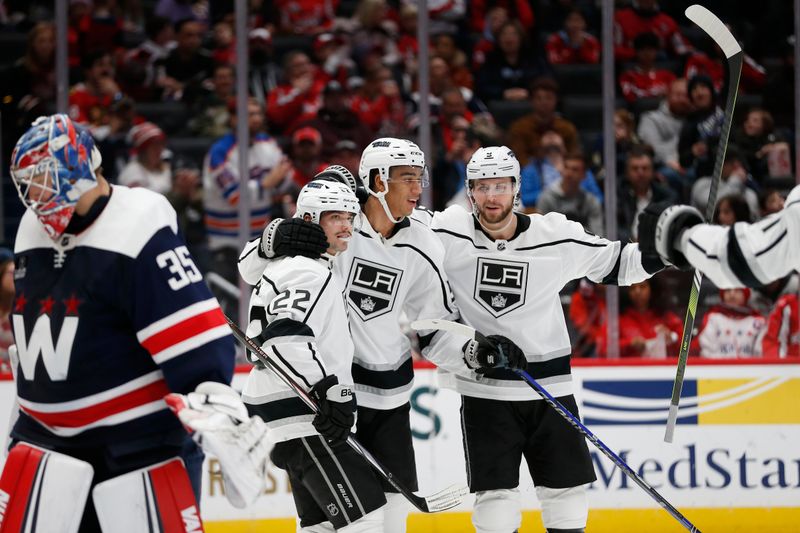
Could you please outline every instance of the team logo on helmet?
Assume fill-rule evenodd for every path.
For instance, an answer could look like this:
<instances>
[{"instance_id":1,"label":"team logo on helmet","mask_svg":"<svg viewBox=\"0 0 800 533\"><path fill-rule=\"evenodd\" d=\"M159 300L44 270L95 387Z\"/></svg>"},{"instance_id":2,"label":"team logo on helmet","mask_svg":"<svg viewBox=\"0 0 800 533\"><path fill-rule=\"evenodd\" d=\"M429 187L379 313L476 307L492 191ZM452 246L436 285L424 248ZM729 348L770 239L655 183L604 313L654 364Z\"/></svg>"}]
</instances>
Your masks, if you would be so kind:
<instances>
[{"instance_id":1,"label":"team logo on helmet","mask_svg":"<svg viewBox=\"0 0 800 533\"><path fill-rule=\"evenodd\" d=\"M359 258L354 258L348 277L348 306L355 311L362 320L366 321L388 313L393 309L403 271Z\"/></svg>"},{"instance_id":2,"label":"team logo on helmet","mask_svg":"<svg viewBox=\"0 0 800 533\"><path fill-rule=\"evenodd\" d=\"M495 317L499 317L524 305L527 285L528 269L529 265L525 262L505 261L483 258L478 258L476 280L474 290L474 298L485 309Z\"/></svg>"}]
</instances>

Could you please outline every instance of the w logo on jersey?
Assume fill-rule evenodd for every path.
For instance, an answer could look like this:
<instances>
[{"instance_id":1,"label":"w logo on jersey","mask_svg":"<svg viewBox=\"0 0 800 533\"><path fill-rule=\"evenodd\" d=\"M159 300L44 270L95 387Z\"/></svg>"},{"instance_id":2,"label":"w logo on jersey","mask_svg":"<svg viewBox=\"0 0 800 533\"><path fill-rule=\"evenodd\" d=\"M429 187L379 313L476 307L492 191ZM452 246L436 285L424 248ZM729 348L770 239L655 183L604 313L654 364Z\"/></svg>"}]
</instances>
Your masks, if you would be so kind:
<instances>
[{"instance_id":1,"label":"w logo on jersey","mask_svg":"<svg viewBox=\"0 0 800 533\"><path fill-rule=\"evenodd\" d=\"M358 258L354 258L347 281L347 294L349 307L353 309L362 320L367 320L386 314L392 310L403 271Z\"/></svg>"},{"instance_id":2,"label":"w logo on jersey","mask_svg":"<svg viewBox=\"0 0 800 533\"><path fill-rule=\"evenodd\" d=\"M524 305L527 285L528 263L496 260L484 258L478 258L474 297L481 305L495 317L499 317Z\"/></svg>"},{"instance_id":3,"label":"w logo on jersey","mask_svg":"<svg viewBox=\"0 0 800 533\"><path fill-rule=\"evenodd\" d=\"M26 338L26 331L23 315L13 314L13 326L20 367L24 378L29 381L34 379L35 367L41 353L46 371L51 381L62 381L66 379L69 367L72 348L80 317L74 316L66 316L63 320L54 346L50 318L46 313L38 316L29 338Z\"/></svg>"}]
</instances>

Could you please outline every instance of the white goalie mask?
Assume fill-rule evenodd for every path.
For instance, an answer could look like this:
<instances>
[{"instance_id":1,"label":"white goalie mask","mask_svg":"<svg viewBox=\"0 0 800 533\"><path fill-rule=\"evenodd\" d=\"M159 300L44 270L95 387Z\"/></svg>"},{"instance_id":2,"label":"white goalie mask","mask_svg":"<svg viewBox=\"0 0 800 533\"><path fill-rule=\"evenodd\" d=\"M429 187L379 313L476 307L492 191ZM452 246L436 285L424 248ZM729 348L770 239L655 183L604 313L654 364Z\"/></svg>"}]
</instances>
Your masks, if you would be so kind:
<instances>
[{"instance_id":1,"label":"white goalie mask","mask_svg":"<svg viewBox=\"0 0 800 533\"><path fill-rule=\"evenodd\" d=\"M376 197L381 204L388 218L397 224L403 218L397 219L393 217L385 200L385 196L390 188L390 168L401 166L410 166L422 169L421 186L425 189L429 184L429 177L425 162L425 156L420 147L411 141L395 138L379 138L370 143L363 151L359 167L359 177L364 187L370 195ZM380 192L373 190L370 186L370 176L374 170L379 170L375 180L381 180L384 186L384 190Z\"/></svg>"},{"instance_id":2,"label":"white goalie mask","mask_svg":"<svg viewBox=\"0 0 800 533\"><path fill-rule=\"evenodd\" d=\"M478 216L476 205L473 195L472 189L473 181L490 178L511 177L513 181L514 203L514 210L518 209L520 200L521 175L520 164L512 150L505 146L494 146L477 149L466 166L465 189L472 205L473 213Z\"/></svg>"},{"instance_id":3,"label":"white goalie mask","mask_svg":"<svg viewBox=\"0 0 800 533\"><path fill-rule=\"evenodd\" d=\"M358 231L360 206L356 196L349 186L333 179L323 177L310 182L304 186L297 197L295 218L303 218L319 225L323 213L330 211L354 213L353 231Z\"/></svg>"}]
</instances>

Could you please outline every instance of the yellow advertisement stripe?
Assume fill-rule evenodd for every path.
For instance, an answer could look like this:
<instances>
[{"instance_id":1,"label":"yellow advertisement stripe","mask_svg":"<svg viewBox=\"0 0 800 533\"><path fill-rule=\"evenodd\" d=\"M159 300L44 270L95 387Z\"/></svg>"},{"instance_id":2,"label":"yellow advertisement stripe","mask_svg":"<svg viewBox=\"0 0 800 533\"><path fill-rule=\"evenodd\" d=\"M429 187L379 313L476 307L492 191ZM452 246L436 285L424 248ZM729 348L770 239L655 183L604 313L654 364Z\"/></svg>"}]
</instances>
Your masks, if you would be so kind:
<instances>
[{"instance_id":1,"label":"yellow advertisement stripe","mask_svg":"<svg viewBox=\"0 0 800 533\"><path fill-rule=\"evenodd\" d=\"M684 515L705 533L787 533L800 531L800 507L792 508L743 508L727 509L711 508L683 509ZM593 533L677 533L685 530L680 524L664 511L660 509L599 509L590 511L587 529ZM474 531L468 512L456 513L444 513L428 515L412 514L408 520L408 533L460 533ZM295 533L295 522L291 519L211 522L204 524L206 533ZM543 529L539 512L529 511L523 513L523 524L518 533L540 533Z\"/></svg>"},{"instance_id":2,"label":"yellow advertisement stripe","mask_svg":"<svg viewBox=\"0 0 800 533\"><path fill-rule=\"evenodd\" d=\"M797 407L800 396L800 379L793 378L769 390L736 404L705 412L701 412L698 416L698 424L800 424L800 411ZM704 405L701 398L705 395L724 391L754 381L750 379L697 379L697 386L698 396L701 400L700 404L701 410Z\"/></svg>"}]
</instances>

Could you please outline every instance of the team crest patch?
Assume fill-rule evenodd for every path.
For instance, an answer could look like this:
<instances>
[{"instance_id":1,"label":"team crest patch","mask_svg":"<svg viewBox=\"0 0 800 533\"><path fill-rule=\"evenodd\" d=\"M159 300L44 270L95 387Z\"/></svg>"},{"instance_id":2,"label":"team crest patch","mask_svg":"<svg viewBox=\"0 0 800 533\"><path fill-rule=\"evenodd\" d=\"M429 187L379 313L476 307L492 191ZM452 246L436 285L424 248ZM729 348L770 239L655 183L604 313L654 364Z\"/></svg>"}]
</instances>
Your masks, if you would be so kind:
<instances>
[{"instance_id":1,"label":"team crest patch","mask_svg":"<svg viewBox=\"0 0 800 533\"><path fill-rule=\"evenodd\" d=\"M349 307L355 311L362 320L366 321L390 312L393 308L402 274L400 270L359 258L354 258L348 277L347 287L349 291L347 295Z\"/></svg>"},{"instance_id":2,"label":"team crest patch","mask_svg":"<svg viewBox=\"0 0 800 533\"><path fill-rule=\"evenodd\" d=\"M503 261L478 257L474 297L484 308L494 316L498 317L510 312L524 305L529 265L527 262Z\"/></svg>"}]
</instances>

